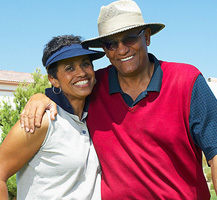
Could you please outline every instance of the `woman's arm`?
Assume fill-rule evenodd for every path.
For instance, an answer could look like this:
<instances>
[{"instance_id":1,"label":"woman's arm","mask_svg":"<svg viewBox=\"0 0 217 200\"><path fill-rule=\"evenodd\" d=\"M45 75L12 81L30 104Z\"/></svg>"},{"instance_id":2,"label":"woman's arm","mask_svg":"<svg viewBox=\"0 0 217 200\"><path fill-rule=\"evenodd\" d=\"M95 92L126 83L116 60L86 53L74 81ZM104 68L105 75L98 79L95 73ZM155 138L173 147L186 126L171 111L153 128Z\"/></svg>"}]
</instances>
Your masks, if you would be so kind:
<instances>
[{"instance_id":1,"label":"woman's arm","mask_svg":"<svg viewBox=\"0 0 217 200\"><path fill-rule=\"evenodd\" d=\"M50 114L51 120L54 120L57 113L56 103L55 103L49 98L45 95L41 93L39 93L32 96L27 103L20 116L20 123L22 128L27 132L33 133L35 131L35 127L38 127L38 129L41 125L41 121L45 112L45 110L50 110Z\"/></svg>"},{"instance_id":2,"label":"woman's arm","mask_svg":"<svg viewBox=\"0 0 217 200\"><path fill-rule=\"evenodd\" d=\"M13 127L10 131L0 147L0 200L8 200L8 196L7 185L6 186L7 179L18 171L34 156L39 149L45 138L49 124L47 114L43 116L43 118L41 127L36 129L35 134L26 134L26 132L20 126L20 122L18 121Z\"/></svg>"}]
</instances>

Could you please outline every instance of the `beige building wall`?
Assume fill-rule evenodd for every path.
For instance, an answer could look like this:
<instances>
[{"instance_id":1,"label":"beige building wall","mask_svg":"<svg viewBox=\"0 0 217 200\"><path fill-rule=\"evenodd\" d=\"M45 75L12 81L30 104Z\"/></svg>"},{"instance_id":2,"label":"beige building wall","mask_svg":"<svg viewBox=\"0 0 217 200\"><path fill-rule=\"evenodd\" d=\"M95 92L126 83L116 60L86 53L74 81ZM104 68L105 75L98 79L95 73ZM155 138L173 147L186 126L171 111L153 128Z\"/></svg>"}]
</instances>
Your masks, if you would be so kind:
<instances>
[{"instance_id":1,"label":"beige building wall","mask_svg":"<svg viewBox=\"0 0 217 200\"><path fill-rule=\"evenodd\" d=\"M1 102L7 98L4 97L7 97L11 102L12 104L13 100L13 93L15 90L17 86L18 85L13 85L2 83L0 81L0 102Z\"/></svg>"},{"instance_id":2,"label":"beige building wall","mask_svg":"<svg viewBox=\"0 0 217 200\"><path fill-rule=\"evenodd\" d=\"M8 97L12 104L13 100L13 93L19 84L19 83L24 81L24 80L28 83L30 83L34 81L31 74L29 73L20 72L8 71L0 70L0 104L4 98L5 100L5 97Z\"/></svg>"},{"instance_id":3,"label":"beige building wall","mask_svg":"<svg viewBox=\"0 0 217 200\"><path fill-rule=\"evenodd\" d=\"M208 78L207 82L215 96L217 99L217 78Z\"/></svg>"}]
</instances>

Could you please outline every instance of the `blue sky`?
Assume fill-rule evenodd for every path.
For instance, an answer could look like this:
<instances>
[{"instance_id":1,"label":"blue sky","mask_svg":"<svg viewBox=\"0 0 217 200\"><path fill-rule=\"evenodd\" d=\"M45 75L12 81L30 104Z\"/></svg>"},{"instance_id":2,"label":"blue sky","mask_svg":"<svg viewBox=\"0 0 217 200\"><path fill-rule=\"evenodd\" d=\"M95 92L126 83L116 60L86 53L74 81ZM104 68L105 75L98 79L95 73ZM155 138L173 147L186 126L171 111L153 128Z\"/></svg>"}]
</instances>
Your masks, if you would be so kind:
<instances>
[{"instance_id":1,"label":"blue sky","mask_svg":"<svg viewBox=\"0 0 217 200\"><path fill-rule=\"evenodd\" d=\"M45 44L54 36L65 34L70 34L79 35L86 39L98 36L97 27L97 20L101 5L106 5L112 2L112 0L41 0L34 1L32 0L2 0L0 3L0 69L3 70L32 73L37 68L41 68L42 73L46 73L41 62L42 52ZM146 23L157 22L164 23L166 26L162 31L152 37L149 51L157 56L158 59L168 61L189 63L197 67L203 74L205 78L212 77L217 78L217 66L216 62L217 52L217 0L175 0L136 0L142 11L144 19ZM107 66L109 62L106 57L94 63L96 69Z\"/></svg>"}]
</instances>

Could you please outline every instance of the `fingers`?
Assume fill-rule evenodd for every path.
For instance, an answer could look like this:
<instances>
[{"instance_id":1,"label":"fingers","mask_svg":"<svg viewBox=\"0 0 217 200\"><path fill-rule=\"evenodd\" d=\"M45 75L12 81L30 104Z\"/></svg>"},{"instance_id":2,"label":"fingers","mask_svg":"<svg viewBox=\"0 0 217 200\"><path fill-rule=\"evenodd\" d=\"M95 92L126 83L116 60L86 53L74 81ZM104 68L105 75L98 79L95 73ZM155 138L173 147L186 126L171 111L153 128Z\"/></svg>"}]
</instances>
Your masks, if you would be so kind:
<instances>
[{"instance_id":1,"label":"fingers","mask_svg":"<svg viewBox=\"0 0 217 200\"><path fill-rule=\"evenodd\" d=\"M46 109L45 107L38 107L35 114L34 119L34 121L30 120L29 119L30 128L32 128L34 126L40 128L38 127L42 127L41 126L42 119Z\"/></svg>"},{"instance_id":2,"label":"fingers","mask_svg":"<svg viewBox=\"0 0 217 200\"><path fill-rule=\"evenodd\" d=\"M24 122L25 130L28 134L28 132L33 133L35 128L34 127L34 122L35 116L32 114L30 114L26 116Z\"/></svg>"},{"instance_id":3,"label":"fingers","mask_svg":"<svg viewBox=\"0 0 217 200\"><path fill-rule=\"evenodd\" d=\"M56 104L47 97L45 95L37 94L37 96L34 95L34 96L30 98L30 99L25 106L25 107L20 115L20 123L22 128L24 128L27 133L34 133L36 127L40 128L42 120L45 110L50 110L50 114L51 120L54 120L57 113L57 108Z\"/></svg>"},{"instance_id":4,"label":"fingers","mask_svg":"<svg viewBox=\"0 0 217 200\"><path fill-rule=\"evenodd\" d=\"M28 104L26 104L25 108L23 110L20 115L20 120L21 128L25 128L25 131L28 132L29 132L29 129L30 131L28 116L31 120L33 118L34 114L35 113L30 114L29 111L30 110Z\"/></svg>"},{"instance_id":5,"label":"fingers","mask_svg":"<svg viewBox=\"0 0 217 200\"><path fill-rule=\"evenodd\" d=\"M41 126L43 116L45 112L45 109L43 108L37 108L36 110L32 109L27 111L27 109L25 109L20 116L21 116L21 120L19 121L23 121L21 123L21 127L24 128L26 133L34 133L35 129L36 128L40 128Z\"/></svg>"},{"instance_id":6,"label":"fingers","mask_svg":"<svg viewBox=\"0 0 217 200\"><path fill-rule=\"evenodd\" d=\"M45 110L50 110L50 116L51 120L55 120L55 116L57 115L57 108L56 103L50 100L50 103L45 107L39 106L41 107L37 107L37 109L35 113L35 115L33 119L34 120L30 119L31 117L31 113L29 117L28 117L29 119L30 133L32 128L34 131L34 124L36 128L41 126L42 119L45 112ZM35 123L35 124L33 123L34 121Z\"/></svg>"},{"instance_id":7,"label":"fingers","mask_svg":"<svg viewBox=\"0 0 217 200\"><path fill-rule=\"evenodd\" d=\"M51 120L55 120L55 116L57 115L57 106L56 105L52 100L51 103L48 104L46 108L46 109L50 110L50 116Z\"/></svg>"},{"instance_id":8,"label":"fingers","mask_svg":"<svg viewBox=\"0 0 217 200\"><path fill-rule=\"evenodd\" d=\"M36 118L35 110L33 109L29 109L28 107L24 109L20 115L20 121L21 127L25 129L25 132L29 133L33 133L35 131L35 127L34 122L35 124L35 116Z\"/></svg>"},{"instance_id":9,"label":"fingers","mask_svg":"<svg viewBox=\"0 0 217 200\"><path fill-rule=\"evenodd\" d=\"M27 103L20 116L20 121L21 127L25 129L26 133L27 132L33 133L35 131L35 127L40 127L41 125L41 121L45 111L46 106L51 100L43 94L42 94L39 93L32 96Z\"/></svg>"}]
</instances>

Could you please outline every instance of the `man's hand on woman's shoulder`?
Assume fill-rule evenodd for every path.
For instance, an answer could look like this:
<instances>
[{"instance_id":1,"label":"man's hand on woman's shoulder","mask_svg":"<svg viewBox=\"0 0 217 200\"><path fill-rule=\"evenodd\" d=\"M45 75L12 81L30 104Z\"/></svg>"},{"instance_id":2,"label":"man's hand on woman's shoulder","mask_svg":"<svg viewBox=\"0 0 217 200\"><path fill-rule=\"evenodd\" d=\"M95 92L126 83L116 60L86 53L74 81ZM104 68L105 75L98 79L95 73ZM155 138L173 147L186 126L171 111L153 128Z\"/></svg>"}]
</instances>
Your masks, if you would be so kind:
<instances>
[{"instance_id":1,"label":"man's hand on woman's shoulder","mask_svg":"<svg viewBox=\"0 0 217 200\"><path fill-rule=\"evenodd\" d=\"M40 127L43 116L45 112L45 110L50 110L51 115L50 113L51 120L54 120L57 113L56 103L55 103L45 95L41 93L40 93L33 95L29 100L25 106L21 114L20 115L20 123L22 128L24 128L27 133L34 133L35 129L35 127Z\"/></svg>"}]
</instances>

